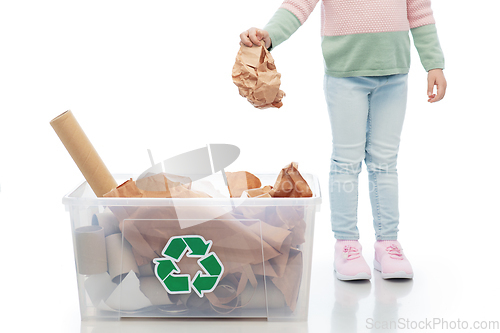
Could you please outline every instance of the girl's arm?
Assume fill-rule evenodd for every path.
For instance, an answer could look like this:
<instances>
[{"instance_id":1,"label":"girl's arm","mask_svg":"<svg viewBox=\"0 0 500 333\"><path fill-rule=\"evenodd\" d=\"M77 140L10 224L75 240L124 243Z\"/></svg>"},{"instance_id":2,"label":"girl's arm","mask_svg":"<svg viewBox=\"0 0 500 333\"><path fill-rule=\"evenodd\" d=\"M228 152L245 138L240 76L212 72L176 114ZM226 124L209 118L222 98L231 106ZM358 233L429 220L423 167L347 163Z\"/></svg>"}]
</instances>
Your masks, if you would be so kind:
<instances>
[{"instance_id":1,"label":"girl's arm","mask_svg":"<svg viewBox=\"0 0 500 333\"><path fill-rule=\"evenodd\" d=\"M428 102L432 103L440 100L444 97L447 83L442 70L444 67L444 58L438 38L430 0L407 0L407 11L408 19L415 46L419 54L420 59L423 66L428 73L428 85L427 90ZM438 87L435 95L434 93L434 86Z\"/></svg>"},{"instance_id":2,"label":"girl's arm","mask_svg":"<svg viewBox=\"0 0 500 333\"><path fill-rule=\"evenodd\" d=\"M283 3L263 29L251 28L243 32L240 36L241 41L244 45L251 46L251 43L258 45L260 40L264 40L266 44L266 49L271 50L289 38L307 19L314 9L319 0L284 0Z\"/></svg>"}]
</instances>

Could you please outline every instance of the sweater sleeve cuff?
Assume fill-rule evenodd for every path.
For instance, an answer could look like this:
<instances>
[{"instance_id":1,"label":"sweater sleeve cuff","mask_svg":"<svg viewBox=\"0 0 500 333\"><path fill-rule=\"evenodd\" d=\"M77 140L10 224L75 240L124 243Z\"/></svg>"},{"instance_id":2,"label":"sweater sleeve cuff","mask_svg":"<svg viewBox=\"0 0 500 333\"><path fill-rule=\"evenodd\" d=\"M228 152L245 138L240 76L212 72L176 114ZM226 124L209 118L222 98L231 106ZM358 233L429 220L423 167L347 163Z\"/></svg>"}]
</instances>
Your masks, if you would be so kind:
<instances>
[{"instance_id":1,"label":"sweater sleeve cuff","mask_svg":"<svg viewBox=\"0 0 500 333\"><path fill-rule=\"evenodd\" d=\"M435 24L430 24L410 29L413 37L414 44L417 50L422 64L426 71L437 68L444 69L444 58L443 54L438 38L436 29Z\"/></svg>"},{"instance_id":2,"label":"sweater sleeve cuff","mask_svg":"<svg viewBox=\"0 0 500 333\"><path fill-rule=\"evenodd\" d=\"M288 10L283 8L279 8L264 28L269 34L271 39L271 46L268 51L270 51L289 38L301 25L299 19L292 13Z\"/></svg>"}]
</instances>

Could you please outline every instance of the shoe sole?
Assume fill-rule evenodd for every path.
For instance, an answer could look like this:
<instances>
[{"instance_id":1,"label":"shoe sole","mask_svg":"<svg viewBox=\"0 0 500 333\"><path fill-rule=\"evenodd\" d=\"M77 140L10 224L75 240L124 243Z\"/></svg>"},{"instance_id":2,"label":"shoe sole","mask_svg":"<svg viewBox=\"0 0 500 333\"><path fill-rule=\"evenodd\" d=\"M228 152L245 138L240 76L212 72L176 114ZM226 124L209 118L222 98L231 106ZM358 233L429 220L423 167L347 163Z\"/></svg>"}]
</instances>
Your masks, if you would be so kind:
<instances>
[{"instance_id":1,"label":"shoe sole","mask_svg":"<svg viewBox=\"0 0 500 333\"><path fill-rule=\"evenodd\" d=\"M340 273L335 270L335 272L337 279L344 281L361 280L369 280L371 277L371 275L363 272L359 273L358 274L354 276L344 275Z\"/></svg>"},{"instance_id":2,"label":"shoe sole","mask_svg":"<svg viewBox=\"0 0 500 333\"><path fill-rule=\"evenodd\" d=\"M414 275L413 273L408 274L404 271L399 271L391 273L383 273L381 269L381 264L379 263L374 259L373 264L374 262L374 269L380 272L383 279L394 279L398 278L399 279L412 279Z\"/></svg>"}]
</instances>

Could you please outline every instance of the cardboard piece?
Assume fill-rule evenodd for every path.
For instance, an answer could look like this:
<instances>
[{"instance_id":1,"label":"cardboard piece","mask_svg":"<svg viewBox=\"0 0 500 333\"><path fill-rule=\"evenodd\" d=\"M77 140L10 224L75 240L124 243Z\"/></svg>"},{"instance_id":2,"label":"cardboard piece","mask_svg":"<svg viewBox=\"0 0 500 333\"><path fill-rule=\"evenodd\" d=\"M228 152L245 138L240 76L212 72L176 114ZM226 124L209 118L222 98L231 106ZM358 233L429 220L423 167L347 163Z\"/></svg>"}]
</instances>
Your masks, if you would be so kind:
<instances>
[{"instance_id":1,"label":"cardboard piece","mask_svg":"<svg viewBox=\"0 0 500 333\"><path fill-rule=\"evenodd\" d=\"M97 197L101 197L118 185L107 168L70 110L68 110L52 120L50 123L58 136L87 181Z\"/></svg>"},{"instance_id":2,"label":"cardboard piece","mask_svg":"<svg viewBox=\"0 0 500 333\"><path fill-rule=\"evenodd\" d=\"M266 49L263 41L261 41L261 45L249 47L242 44L236 58L232 71L232 77L234 84L238 87L240 95L246 98L255 108L264 109L272 107L280 108L283 104L281 100L286 95L283 91L279 89L281 83L280 79L281 75L277 72L273 57L270 52Z\"/></svg>"}]
</instances>

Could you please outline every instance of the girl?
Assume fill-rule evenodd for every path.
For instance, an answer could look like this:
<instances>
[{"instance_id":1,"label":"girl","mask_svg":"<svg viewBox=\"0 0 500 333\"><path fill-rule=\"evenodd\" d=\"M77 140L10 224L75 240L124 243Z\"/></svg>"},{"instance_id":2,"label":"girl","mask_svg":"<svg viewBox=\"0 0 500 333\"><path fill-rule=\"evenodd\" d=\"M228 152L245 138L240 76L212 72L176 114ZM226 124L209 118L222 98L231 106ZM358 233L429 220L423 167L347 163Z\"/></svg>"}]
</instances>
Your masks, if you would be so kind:
<instances>
[{"instance_id":1,"label":"girl","mask_svg":"<svg viewBox=\"0 0 500 333\"><path fill-rule=\"evenodd\" d=\"M357 225L358 177L364 159L369 174L370 192L374 228L376 236L374 266L384 278L413 278L413 270L397 239L399 218L398 203L398 181L396 168L397 156L407 100L407 80L410 64L410 45L409 32L410 30L422 64L428 74L427 96L430 104L440 100L445 96L446 82L443 73L444 59L438 39L430 0L322 0L321 12L322 22L322 49L325 67L324 90L331 123L333 147L329 183L332 228L336 237L334 266L337 278L341 280L371 279L371 271L363 257ZM263 29L251 28L240 34L241 41L245 46L259 45L262 39L270 51L289 38L306 20L319 0L286 0ZM437 94L432 92L437 86Z\"/></svg>"}]
</instances>

